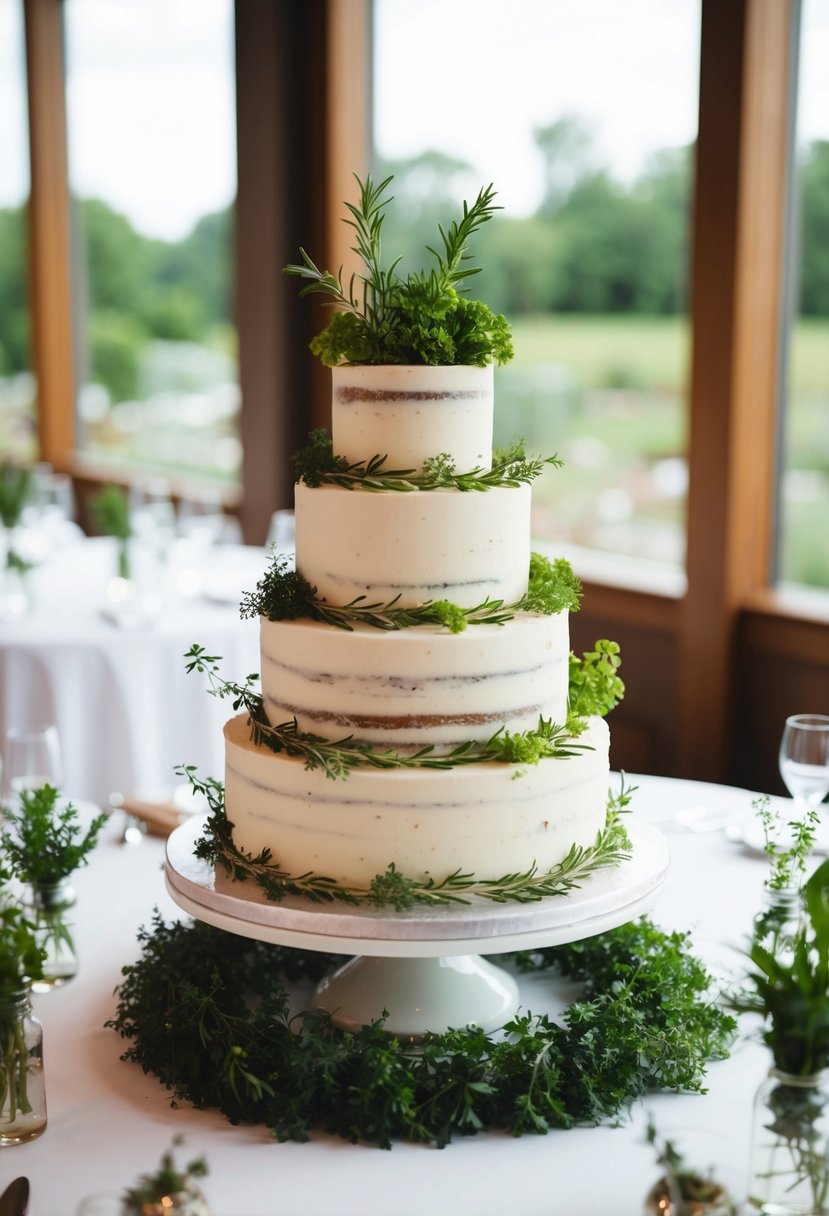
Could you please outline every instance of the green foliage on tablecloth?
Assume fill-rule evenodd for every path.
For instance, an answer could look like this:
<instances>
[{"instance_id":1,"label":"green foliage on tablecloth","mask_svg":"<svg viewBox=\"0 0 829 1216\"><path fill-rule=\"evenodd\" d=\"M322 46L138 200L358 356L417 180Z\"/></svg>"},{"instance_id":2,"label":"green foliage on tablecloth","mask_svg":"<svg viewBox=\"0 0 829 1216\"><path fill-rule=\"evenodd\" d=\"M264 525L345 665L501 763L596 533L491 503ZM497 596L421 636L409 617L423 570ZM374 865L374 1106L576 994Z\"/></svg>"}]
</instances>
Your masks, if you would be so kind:
<instances>
[{"instance_id":1,"label":"green foliage on tablecloth","mask_svg":"<svg viewBox=\"0 0 829 1216\"><path fill-rule=\"evenodd\" d=\"M218 1108L231 1123L264 1123L279 1140L306 1140L314 1129L388 1148L396 1139L447 1145L454 1136L501 1129L516 1135L614 1120L646 1092L659 1089L702 1092L707 1062L726 1056L736 1024L715 1002L710 974L689 951L687 935L662 932L646 918L580 943L516 956L518 967L559 973L584 982L584 995L565 1010L560 1022L523 1012L493 1035L472 1027L431 1035L416 1053L385 1032L382 1018L354 1033L338 1029L323 1012L290 1015L285 980L318 980L343 958L241 939L200 922L165 924L157 913L150 929L141 930L142 958L124 969L116 1016L107 1024L131 1042L123 1056L159 1078L177 1102Z\"/></svg>"}]
</instances>

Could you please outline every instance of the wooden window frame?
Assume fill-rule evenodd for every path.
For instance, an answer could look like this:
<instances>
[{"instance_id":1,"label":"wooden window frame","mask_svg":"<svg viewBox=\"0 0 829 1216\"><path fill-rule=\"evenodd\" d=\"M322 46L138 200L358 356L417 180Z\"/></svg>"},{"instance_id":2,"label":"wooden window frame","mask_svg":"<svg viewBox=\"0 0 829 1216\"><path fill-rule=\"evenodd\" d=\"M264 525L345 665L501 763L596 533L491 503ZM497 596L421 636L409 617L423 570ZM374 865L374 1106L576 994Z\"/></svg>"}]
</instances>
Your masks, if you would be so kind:
<instances>
[{"instance_id":1,"label":"wooden window frame","mask_svg":"<svg viewBox=\"0 0 829 1216\"><path fill-rule=\"evenodd\" d=\"M675 595L591 580L585 583L584 609L571 623L575 650L605 635L622 643L628 695L613 719L614 767L780 790L776 754L783 720L788 713L829 708L829 598L770 588L784 264L784 246L793 51L799 0L703 0L692 283L687 590ZM241 514L248 540L259 543L272 509L291 504L290 453L311 426L328 423L328 379L307 352L307 338L321 326L320 305L308 300L298 305L296 287L279 273L303 243L329 265L349 264L348 229L341 224L342 202L354 190L350 174L370 167L371 0L237 0L237 90L239 145L237 220L237 293L244 462ZM41 452L58 468L81 471L74 443L74 396L60 0L24 0L32 146L31 293Z\"/></svg>"}]
</instances>

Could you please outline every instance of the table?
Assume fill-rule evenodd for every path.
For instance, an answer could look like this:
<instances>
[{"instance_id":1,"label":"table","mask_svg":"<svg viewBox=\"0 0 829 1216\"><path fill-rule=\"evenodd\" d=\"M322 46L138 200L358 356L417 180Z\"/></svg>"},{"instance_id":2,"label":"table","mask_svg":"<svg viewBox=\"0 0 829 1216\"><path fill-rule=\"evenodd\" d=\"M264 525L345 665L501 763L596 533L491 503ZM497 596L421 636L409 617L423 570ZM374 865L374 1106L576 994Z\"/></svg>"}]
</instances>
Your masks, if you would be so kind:
<instances>
[{"instance_id":1,"label":"table","mask_svg":"<svg viewBox=\"0 0 829 1216\"><path fill-rule=\"evenodd\" d=\"M712 1166L736 1196L742 1196L747 1168L751 1102L768 1066L766 1052L758 1043L741 1040L728 1060L710 1065L707 1096L656 1095L639 1104L622 1127L587 1128L516 1139L494 1133L453 1141L444 1151L400 1143L389 1152L320 1135L307 1144L278 1144L260 1127L233 1127L215 1112L170 1107L167 1095L155 1078L118 1059L127 1044L102 1025L114 1012L121 967L139 957L135 930L150 923L154 906L170 919L182 916L165 892L162 874L163 841L149 837L136 847L122 845L113 822L84 870L77 871L79 976L65 988L33 998L44 1027L49 1125L44 1135L29 1144L0 1152L0 1184L23 1173L32 1180L31 1216L73 1216L81 1198L94 1192L118 1191L155 1166L177 1132L186 1136L177 1161L204 1154L210 1170L203 1187L215 1216L264 1216L301 1212L306 1216L487 1216L640 1216L644 1194L660 1173L643 1133L651 1111L661 1136L673 1137L690 1160L703 1167ZM667 833L673 869L652 917L665 928L691 929L695 950L717 969L734 973L742 964L741 951L760 901L767 865L761 855L726 838L721 831L690 831L674 822L673 814L701 806L726 819L751 816L752 793L721 786L633 775L626 780L637 786L632 813ZM535 1011L547 1003L545 980L520 978L522 1000Z\"/></svg>"},{"instance_id":2,"label":"table","mask_svg":"<svg viewBox=\"0 0 829 1216\"><path fill-rule=\"evenodd\" d=\"M229 703L208 695L204 676L186 673L183 655L195 642L221 658L224 677L240 681L259 668L257 621L239 619L239 602L244 591L252 590L268 565L265 549L235 545L211 548L195 561L172 565L157 612L133 627L120 627L104 614L108 585L116 570L115 542L110 538L94 538L67 545L33 573L34 609L24 617L0 622L0 744L11 726L31 728L51 723L58 726L64 769L63 791L69 796L106 805L112 791L155 799L168 796L176 782L175 767L193 763L203 777L222 777L224 763L222 726L230 715ZM181 594L182 585L193 593Z\"/></svg>"}]
</instances>

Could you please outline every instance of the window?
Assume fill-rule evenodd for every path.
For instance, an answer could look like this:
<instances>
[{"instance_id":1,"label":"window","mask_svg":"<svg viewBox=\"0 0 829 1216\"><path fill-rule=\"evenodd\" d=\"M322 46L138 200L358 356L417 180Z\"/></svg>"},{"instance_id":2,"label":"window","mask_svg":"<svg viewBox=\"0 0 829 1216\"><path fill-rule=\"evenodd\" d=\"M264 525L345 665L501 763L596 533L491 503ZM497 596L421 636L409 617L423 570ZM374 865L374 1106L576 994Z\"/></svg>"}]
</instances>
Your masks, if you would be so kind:
<instances>
[{"instance_id":1,"label":"window","mask_svg":"<svg viewBox=\"0 0 829 1216\"><path fill-rule=\"evenodd\" d=\"M792 322L788 335L788 354L784 401L782 459L780 494L779 578L783 582L829 589L829 354L829 74L829 3L825 0L803 0L793 199L795 239L792 243Z\"/></svg>"},{"instance_id":2,"label":"window","mask_svg":"<svg viewBox=\"0 0 829 1216\"><path fill-rule=\"evenodd\" d=\"M534 533L537 537L681 568L684 560L687 468L685 457L689 329L687 316L688 242L697 110L700 11L698 0L665 5L658 0L596 0L588 6L573 0L519 0L508 6L494 0L437 0L412 6L396 0L375 0L374 114L376 174L393 173L395 204L386 218L385 249L418 269L441 220L492 180L504 209L478 237L474 252L486 268L470 287L513 325L516 358L496 374L496 444L522 434L533 451L558 451L565 469L547 473L534 487ZM400 70L401 63L428 63L432 87L415 92L412 73Z\"/></svg>"},{"instance_id":3,"label":"window","mask_svg":"<svg viewBox=\"0 0 829 1216\"><path fill-rule=\"evenodd\" d=\"M0 457L30 462L36 455L35 417L35 385L30 363L29 336L26 205L29 188L29 162L27 146L26 89L22 7L17 0L0 0L0 193Z\"/></svg>"},{"instance_id":4,"label":"window","mask_svg":"<svg viewBox=\"0 0 829 1216\"><path fill-rule=\"evenodd\" d=\"M77 393L77 447L87 457L107 465L238 482L241 458L238 430L239 397L235 329L232 321L233 207L235 192L235 125L232 0L145 0L140 4L112 4L107 0L65 0L67 134L75 245L73 294Z\"/></svg>"}]
</instances>

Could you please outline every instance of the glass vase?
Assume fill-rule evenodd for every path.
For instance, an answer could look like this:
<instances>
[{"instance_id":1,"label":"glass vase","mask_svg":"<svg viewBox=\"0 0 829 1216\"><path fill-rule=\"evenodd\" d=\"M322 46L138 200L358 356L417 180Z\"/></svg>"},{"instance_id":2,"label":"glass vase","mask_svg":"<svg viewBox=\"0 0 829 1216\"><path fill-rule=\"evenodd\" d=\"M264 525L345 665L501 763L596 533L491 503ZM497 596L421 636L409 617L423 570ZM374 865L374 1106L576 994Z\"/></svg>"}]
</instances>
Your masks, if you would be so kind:
<instances>
[{"instance_id":1,"label":"glass vase","mask_svg":"<svg viewBox=\"0 0 829 1216\"><path fill-rule=\"evenodd\" d=\"M64 879L56 883L33 887L31 893L31 915L38 945L47 952L43 964L43 976L31 984L34 992L44 992L68 982L78 973L78 959L73 936L72 911L76 902L76 895L68 880Z\"/></svg>"},{"instance_id":2,"label":"glass vase","mask_svg":"<svg viewBox=\"0 0 829 1216\"><path fill-rule=\"evenodd\" d=\"M45 1129L47 1121L45 1083L41 1024L32 1012L28 987L0 992L0 1147L15 1146L39 1136Z\"/></svg>"},{"instance_id":3,"label":"glass vase","mask_svg":"<svg viewBox=\"0 0 829 1216\"><path fill-rule=\"evenodd\" d=\"M748 1210L766 1216L825 1216L829 1211L829 1069L806 1076L790 1074L773 1067L756 1094L752 1132L748 1200Z\"/></svg>"}]
</instances>

